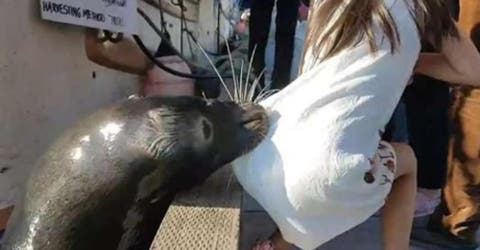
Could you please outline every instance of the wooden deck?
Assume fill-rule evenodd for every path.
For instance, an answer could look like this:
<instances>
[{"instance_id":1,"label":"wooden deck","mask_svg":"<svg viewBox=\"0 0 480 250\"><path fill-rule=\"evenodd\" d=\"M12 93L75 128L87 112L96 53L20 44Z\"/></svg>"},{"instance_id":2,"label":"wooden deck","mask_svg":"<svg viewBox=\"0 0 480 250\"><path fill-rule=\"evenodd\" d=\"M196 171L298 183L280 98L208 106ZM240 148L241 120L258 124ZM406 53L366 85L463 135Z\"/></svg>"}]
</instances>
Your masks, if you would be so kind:
<instances>
[{"instance_id":1,"label":"wooden deck","mask_svg":"<svg viewBox=\"0 0 480 250\"><path fill-rule=\"evenodd\" d=\"M176 199L167 212L151 249L158 250L189 250L193 249L198 250L233 250L238 249L240 236L240 217L241 211L242 189L233 176L230 166L226 166L221 170L213 175L202 185L189 192L177 195Z\"/></svg>"}]
</instances>

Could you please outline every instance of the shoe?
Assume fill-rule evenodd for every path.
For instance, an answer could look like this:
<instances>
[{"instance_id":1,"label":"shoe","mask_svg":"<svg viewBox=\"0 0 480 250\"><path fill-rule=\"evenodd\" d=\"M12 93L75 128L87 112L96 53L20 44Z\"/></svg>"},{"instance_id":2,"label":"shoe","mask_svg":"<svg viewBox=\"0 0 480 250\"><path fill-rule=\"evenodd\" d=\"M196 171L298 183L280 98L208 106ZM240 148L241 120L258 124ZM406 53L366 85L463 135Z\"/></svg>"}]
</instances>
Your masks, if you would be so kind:
<instances>
[{"instance_id":1,"label":"shoe","mask_svg":"<svg viewBox=\"0 0 480 250\"><path fill-rule=\"evenodd\" d=\"M436 225L435 221L430 215L427 225L415 225L412 230L411 239L413 240L412 244L419 243L425 247L431 246L432 249L439 250L439 247L446 250L478 250L479 246L477 243L464 240L457 237L441 227L441 226Z\"/></svg>"}]
</instances>

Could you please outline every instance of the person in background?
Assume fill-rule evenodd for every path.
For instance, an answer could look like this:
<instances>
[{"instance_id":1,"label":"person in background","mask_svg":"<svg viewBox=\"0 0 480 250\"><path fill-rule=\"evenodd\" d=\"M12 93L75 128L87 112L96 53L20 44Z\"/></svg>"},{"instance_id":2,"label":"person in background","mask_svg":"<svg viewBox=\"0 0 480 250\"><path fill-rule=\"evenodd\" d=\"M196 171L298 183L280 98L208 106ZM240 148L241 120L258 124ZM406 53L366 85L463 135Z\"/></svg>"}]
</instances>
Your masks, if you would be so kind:
<instances>
[{"instance_id":1,"label":"person in background","mask_svg":"<svg viewBox=\"0 0 480 250\"><path fill-rule=\"evenodd\" d=\"M418 187L416 201L415 217L420 217L427 216L433 212L435 208L440 202L441 190L446 183L447 160L448 126L449 86L438 80L428 77L420 75L416 75L412 78L412 82L406 87L405 91L394 112L386 128L383 139L389 142L404 143L408 143L412 148L416 155L418 164L417 181ZM421 50L426 53L429 50Z\"/></svg>"},{"instance_id":2,"label":"person in background","mask_svg":"<svg viewBox=\"0 0 480 250\"><path fill-rule=\"evenodd\" d=\"M421 217L431 214L440 202L441 190L445 184L447 168L448 128L448 110L450 102L449 91L450 87L447 83L422 75L415 75L413 83L406 88L404 99L406 106L409 139L409 143L413 149L417 157L418 163L418 186L415 217ZM424 46L424 52L434 52L428 46Z\"/></svg>"},{"instance_id":3,"label":"person in background","mask_svg":"<svg viewBox=\"0 0 480 250\"><path fill-rule=\"evenodd\" d=\"M194 78L197 76L183 77L172 74L162 69L156 65L149 59L132 39L125 37L117 42L103 41L98 39L98 31L94 29L87 29L85 36L85 48L87 56L91 61L108 68L124 72L138 75L142 78L138 94L142 96L158 95L161 96L171 96L186 95L205 96L208 98L215 98L219 96L221 89L221 83L217 76L212 72L205 68L201 68L186 61L179 55L168 41L161 41L156 51L153 53L155 58L165 66L175 71L186 74L202 75L203 76L207 74L214 77ZM165 37L171 36L166 32Z\"/></svg>"},{"instance_id":4,"label":"person in background","mask_svg":"<svg viewBox=\"0 0 480 250\"><path fill-rule=\"evenodd\" d=\"M457 86L452 89L452 105L450 109L450 132L448 150L448 171L446 175L446 184L443 190L441 203L430 217L427 228L427 232L420 230L414 231L414 239L436 245L453 250L471 250L479 248L476 236L480 223L480 89L469 86ZM480 49L480 0L460 0L459 26L461 30L471 38L477 49ZM461 65L465 67L479 67L479 65ZM448 82L457 83L453 78ZM459 58L462 51L457 51ZM480 85L480 79L475 83ZM431 169L432 172L437 170Z\"/></svg>"},{"instance_id":5,"label":"person in background","mask_svg":"<svg viewBox=\"0 0 480 250\"><path fill-rule=\"evenodd\" d=\"M418 163L418 186L415 217L420 217L427 216L432 213L440 202L441 196L441 190L444 186L446 182L447 167L448 141L449 128L448 127L448 111L450 103L450 86L445 82L427 76L417 75L414 78L413 83L406 88L404 98L406 105L408 126L409 142L417 157ZM458 0L447 0L452 17L458 19ZM429 44L424 42L422 48L422 52L435 52L435 49Z\"/></svg>"},{"instance_id":6,"label":"person in background","mask_svg":"<svg viewBox=\"0 0 480 250\"><path fill-rule=\"evenodd\" d=\"M194 81L189 78L185 78L173 75L161 69L152 63L149 59L130 38L124 38L120 41L116 43L106 42L99 40L97 36L98 31L94 29L87 29L85 36L85 48L87 56L91 61L106 67L124 72L138 75L142 77L142 83L140 87L139 94L143 96L156 95L166 96L185 95L194 95L195 91ZM179 57L160 44L154 56L166 66L178 71L188 73L192 72L188 65Z\"/></svg>"},{"instance_id":7,"label":"person in background","mask_svg":"<svg viewBox=\"0 0 480 250\"><path fill-rule=\"evenodd\" d=\"M273 7L275 3L277 12L276 17L275 47L274 65L271 80L270 89L281 89L287 85L290 81L290 75L292 64L294 45L294 39L299 12L300 0L250 0L248 5L250 6L249 35L249 58L253 57L253 71L255 75L259 76L265 67L265 51L267 46L269 31L270 31ZM263 76L260 81L260 86L265 88L265 79Z\"/></svg>"}]
</instances>

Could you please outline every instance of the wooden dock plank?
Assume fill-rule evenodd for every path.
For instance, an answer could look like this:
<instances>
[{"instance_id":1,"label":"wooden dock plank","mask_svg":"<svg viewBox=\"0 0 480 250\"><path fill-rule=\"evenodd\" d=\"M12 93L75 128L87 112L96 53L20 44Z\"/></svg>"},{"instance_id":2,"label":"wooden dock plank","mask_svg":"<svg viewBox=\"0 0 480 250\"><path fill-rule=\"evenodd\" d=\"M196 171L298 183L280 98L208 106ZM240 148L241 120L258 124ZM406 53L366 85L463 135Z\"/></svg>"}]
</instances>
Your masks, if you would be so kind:
<instances>
[{"instance_id":1,"label":"wooden dock plank","mask_svg":"<svg viewBox=\"0 0 480 250\"><path fill-rule=\"evenodd\" d=\"M235 250L239 248L242 189L234 177L230 166L227 166L213 175L202 185L188 192L177 195L174 201L168 210L160 227L157 235L151 249L156 250L189 250L193 249L198 250Z\"/></svg>"}]
</instances>

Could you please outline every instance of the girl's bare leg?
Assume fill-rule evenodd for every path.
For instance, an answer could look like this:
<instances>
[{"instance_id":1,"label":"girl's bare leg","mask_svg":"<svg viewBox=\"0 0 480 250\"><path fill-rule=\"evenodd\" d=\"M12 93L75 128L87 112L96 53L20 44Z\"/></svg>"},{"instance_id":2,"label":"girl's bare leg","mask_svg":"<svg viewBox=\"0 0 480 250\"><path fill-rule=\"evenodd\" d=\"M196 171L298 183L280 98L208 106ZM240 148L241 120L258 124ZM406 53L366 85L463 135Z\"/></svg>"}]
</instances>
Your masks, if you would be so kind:
<instances>
[{"instance_id":1,"label":"girl's bare leg","mask_svg":"<svg viewBox=\"0 0 480 250\"><path fill-rule=\"evenodd\" d=\"M391 143L397 155L397 167L392 189L386 201L383 212L383 221L382 225L383 237L383 245L385 250L409 250L409 242L412 225L415 206L415 200L417 181L416 173L417 165L415 156L411 148L405 144L397 144Z\"/></svg>"}]
</instances>

